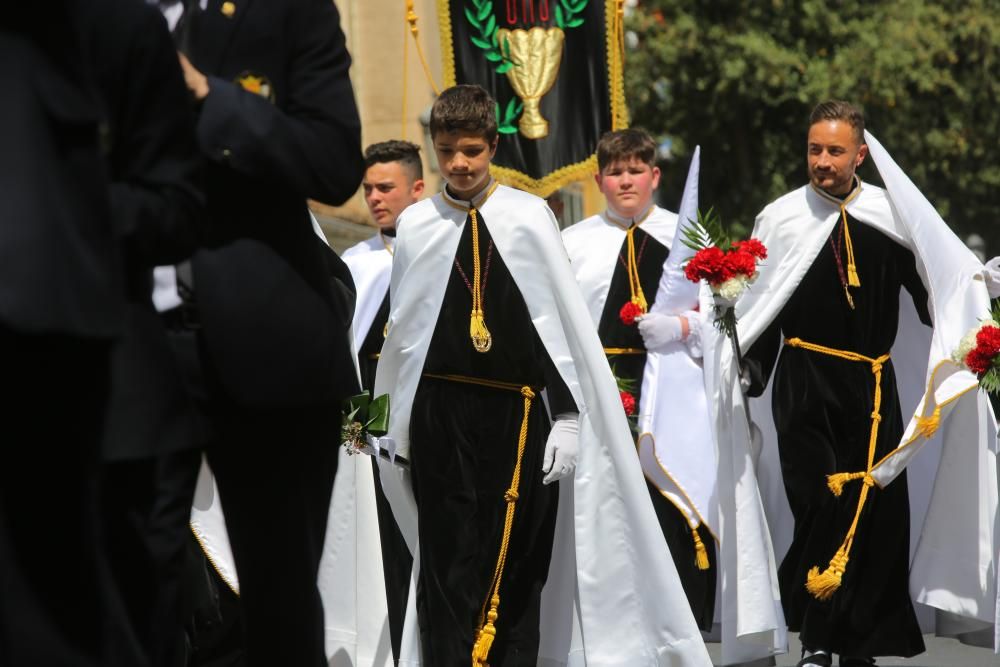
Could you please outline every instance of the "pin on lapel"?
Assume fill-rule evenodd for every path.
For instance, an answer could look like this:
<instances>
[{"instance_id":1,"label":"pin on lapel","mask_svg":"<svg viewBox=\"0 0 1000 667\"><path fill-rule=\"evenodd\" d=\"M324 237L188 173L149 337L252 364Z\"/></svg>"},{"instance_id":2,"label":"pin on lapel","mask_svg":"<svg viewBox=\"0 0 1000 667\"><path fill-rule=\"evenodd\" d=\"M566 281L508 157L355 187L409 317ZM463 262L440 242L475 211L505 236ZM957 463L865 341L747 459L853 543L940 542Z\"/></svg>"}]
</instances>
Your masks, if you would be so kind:
<instances>
[{"instance_id":1,"label":"pin on lapel","mask_svg":"<svg viewBox=\"0 0 1000 667\"><path fill-rule=\"evenodd\" d=\"M228 18L232 18L235 13L236 8L235 3L230 1L225 1L222 5L220 10L222 14Z\"/></svg>"}]
</instances>

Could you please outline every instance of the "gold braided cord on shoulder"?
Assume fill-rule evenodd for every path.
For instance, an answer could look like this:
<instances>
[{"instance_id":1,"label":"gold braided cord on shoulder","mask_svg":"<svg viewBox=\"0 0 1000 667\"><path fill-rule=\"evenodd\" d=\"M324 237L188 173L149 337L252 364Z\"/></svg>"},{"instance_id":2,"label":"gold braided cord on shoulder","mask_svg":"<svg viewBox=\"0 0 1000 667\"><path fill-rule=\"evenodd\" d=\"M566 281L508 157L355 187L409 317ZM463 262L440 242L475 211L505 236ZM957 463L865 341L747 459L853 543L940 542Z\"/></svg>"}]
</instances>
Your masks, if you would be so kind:
<instances>
[{"instance_id":1,"label":"gold braided cord on shoulder","mask_svg":"<svg viewBox=\"0 0 1000 667\"><path fill-rule=\"evenodd\" d=\"M607 60L609 102L612 130L628 128L628 114L625 97L623 76L624 66L623 19L623 0L604 0L605 10L605 45ZM543 197L571 183L586 179L599 171L595 152L583 161L562 167L540 178L536 178L515 169L493 165L491 171L495 178L506 185ZM449 0L437 0L438 8L442 62L443 84L445 88L456 85L456 68L452 30L452 20Z\"/></svg>"},{"instance_id":2,"label":"gold braided cord on shoulder","mask_svg":"<svg viewBox=\"0 0 1000 667\"><path fill-rule=\"evenodd\" d=\"M879 424L882 419L880 412L882 395L881 386L882 366L891 357L888 353L874 358L854 352L841 350L803 341L798 338L789 338L784 341L789 346L854 362L870 363L875 387L871 417L871 425L866 470L862 472L846 473L836 473L827 477L828 486L833 494L839 497L846 483L856 480L862 480L863 484L852 523L841 545L831 560L826 570L822 572L815 566L808 571L806 589L819 600L828 600L839 589L850 555L852 545L869 491L876 484L871 474L877 442Z\"/></svg>"}]
</instances>

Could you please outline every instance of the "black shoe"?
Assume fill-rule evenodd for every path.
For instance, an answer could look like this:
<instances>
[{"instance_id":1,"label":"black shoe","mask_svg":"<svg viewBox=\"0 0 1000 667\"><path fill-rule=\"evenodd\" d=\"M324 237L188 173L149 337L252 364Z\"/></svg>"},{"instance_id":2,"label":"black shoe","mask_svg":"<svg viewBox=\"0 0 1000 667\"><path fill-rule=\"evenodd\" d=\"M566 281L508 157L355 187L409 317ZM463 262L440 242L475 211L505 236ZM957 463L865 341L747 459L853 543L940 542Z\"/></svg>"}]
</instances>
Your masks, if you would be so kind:
<instances>
[{"instance_id":1,"label":"black shoe","mask_svg":"<svg viewBox=\"0 0 1000 667\"><path fill-rule=\"evenodd\" d=\"M797 663L796 667L832 667L832 657L830 654L822 653L818 653L805 657Z\"/></svg>"},{"instance_id":2,"label":"black shoe","mask_svg":"<svg viewBox=\"0 0 1000 667\"><path fill-rule=\"evenodd\" d=\"M875 658L847 657L841 656L839 663L839 667L871 667L876 664Z\"/></svg>"}]
</instances>

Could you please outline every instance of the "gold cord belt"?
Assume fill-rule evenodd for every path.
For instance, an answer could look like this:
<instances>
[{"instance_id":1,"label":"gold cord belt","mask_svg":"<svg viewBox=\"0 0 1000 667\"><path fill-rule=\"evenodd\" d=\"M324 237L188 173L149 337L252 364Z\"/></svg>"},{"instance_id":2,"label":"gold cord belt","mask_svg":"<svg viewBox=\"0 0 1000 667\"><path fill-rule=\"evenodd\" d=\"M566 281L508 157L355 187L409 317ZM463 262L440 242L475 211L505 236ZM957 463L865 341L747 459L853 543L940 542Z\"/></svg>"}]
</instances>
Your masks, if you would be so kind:
<instances>
[{"instance_id":1,"label":"gold cord belt","mask_svg":"<svg viewBox=\"0 0 1000 667\"><path fill-rule=\"evenodd\" d=\"M606 356L621 355L633 355L646 354L647 350L640 348L628 348L608 347L604 347L603 350Z\"/></svg>"},{"instance_id":2,"label":"gold cord belt","mask_svg":"<svg viewBox=\"0 0 1000 667\"><path fill-rule=\"evenodd\" d=\"M516 503L518 498L522 461L526 444L530 410L537 391L530 386L453 374L424 373L424 377L497 389L518 392L523 398L523 415L518 440L516 460L511 483L505 494L506 510L502 539L494 574L487 597L483 604L478 620L472 654L472 667L488 667L486 662L491 647L496 635L496 624L500 600L499 591L508 552Z\"/></svg>"},{"instance_id":3,"label":"gold cord belt","mask_svg":"<svg viewBox=\"0 0 1000 667\"><path fill-rule=\"evenodd\" d=\"M842 472L827 476L827 484L833 494L840 497L845 483L855 480L862 480L863 484L854 518L845 538L830 562L826 570L821 573L815 566L810 569L807 576L806 588L817 599L828 600L840 586L863 508L867 499L869 490L876 483L871 475L877 441L879 424L883 418L880 413L881 401L881 377L883 364L891 358L888 353L875 358L848 351L840 350L806 342L798 338L789 338L784 341L790 346L835 357L849 361L870 363L875 385L866 471L862 472L848 473Z\"/></svg>"}]
</instances>

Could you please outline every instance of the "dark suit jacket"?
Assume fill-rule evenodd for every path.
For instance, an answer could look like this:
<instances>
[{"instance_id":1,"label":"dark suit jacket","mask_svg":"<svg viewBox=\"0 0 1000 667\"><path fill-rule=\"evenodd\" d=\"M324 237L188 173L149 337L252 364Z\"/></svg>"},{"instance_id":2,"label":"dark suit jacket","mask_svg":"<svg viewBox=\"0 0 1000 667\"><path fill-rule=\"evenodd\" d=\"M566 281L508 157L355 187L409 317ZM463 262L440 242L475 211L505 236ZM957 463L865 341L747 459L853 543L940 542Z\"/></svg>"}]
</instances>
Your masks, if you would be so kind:
<instances>
[{"instance_id":1,"label":"dark suit jacket","mask_svg":"<svg viewBox=\"0 0 1000 667\"><path fill-rule=\"evenodd\" d=\"M287 407L336 402L358 389L348 344L354 297L353 283L345 264L315 235L307 212L306 197L334 204L342 203L356 191L363 172L359 121L348 74L350 61L336 8L330 0L234 0L210 0L191 28L189 56L195 66L210 77L210 91L200 110L198 132L201 149L208 159L208 201L210 220L206 248L197 253L192 266L209 367L219 380L223 400L250 407Z\"/></svg>"},{"instance_id":2,"label":"dark suit jacket","mask_svg":"<svg viewBox=\"0 0 1000 667\"><path fill-rule=\"evenodd\" d=\"M125 268L126 317L124 335L112 346L110 411L104 438L104 457L114 459L149 457L201 444L194 405L187 391L161 321L151 299L153 266L179 262L194 253L204 221L201 162L196 140L193 102L184 82L173 42L161 13L155 6L135 0L89 0L87 44L103 99L108 124L107 145L111 184L112 218Z\"/></svg>"},{"instance_id":3,"label":"dark suit jacket","mask_svg":"<svg viewBox=\"0 0 1000 667\"><path fill-rule=\"evenodd\" d=\"M0 325L26 334L53 333L93 338L109 338L120 330L123 302L120 286L120 268L109 219L107 181L100 149L100 107L95 85L78 41L77 1L55 0L50 3L12 3L0 15L0 207Z\"/></svg>"}]
</instances>

